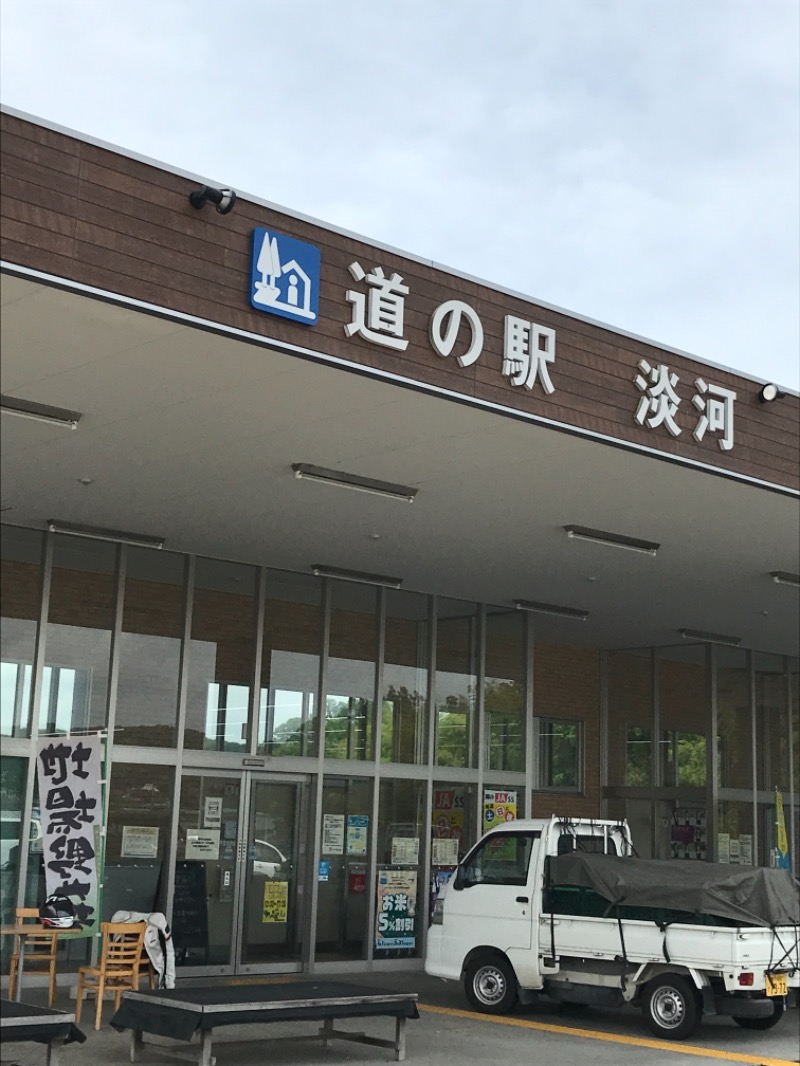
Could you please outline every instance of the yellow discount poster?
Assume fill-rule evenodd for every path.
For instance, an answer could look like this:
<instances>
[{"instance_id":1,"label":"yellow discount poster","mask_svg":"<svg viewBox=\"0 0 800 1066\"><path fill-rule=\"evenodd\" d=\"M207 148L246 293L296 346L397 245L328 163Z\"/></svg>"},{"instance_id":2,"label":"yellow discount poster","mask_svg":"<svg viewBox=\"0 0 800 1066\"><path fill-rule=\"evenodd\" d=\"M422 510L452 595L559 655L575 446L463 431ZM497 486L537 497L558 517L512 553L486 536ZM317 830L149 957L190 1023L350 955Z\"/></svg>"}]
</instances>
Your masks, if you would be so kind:
<instances>
[{"instance_id":1,"label":"yellow discount poster","mask_svg":"<svg viewBox=\"0 0 800 1066\"><path fill-rule=\"evenodd\" d=\"M288 881L266 881L264 887L262 923L286 923L288 908Z\"/></svg>"}]
</instances>

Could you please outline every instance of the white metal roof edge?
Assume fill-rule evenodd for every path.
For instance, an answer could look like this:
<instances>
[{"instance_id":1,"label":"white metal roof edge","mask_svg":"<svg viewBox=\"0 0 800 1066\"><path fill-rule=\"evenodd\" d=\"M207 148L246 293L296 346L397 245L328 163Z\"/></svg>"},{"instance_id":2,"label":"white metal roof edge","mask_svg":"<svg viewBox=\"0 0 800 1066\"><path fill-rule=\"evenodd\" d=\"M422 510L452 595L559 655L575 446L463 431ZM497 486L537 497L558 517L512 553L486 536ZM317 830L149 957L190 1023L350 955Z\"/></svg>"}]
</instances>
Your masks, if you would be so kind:
<instances>
[{"instance_id":1,"label":"white metal roof edge","mask_svg":"<svg viewBox=\"0 0 800 1066\"><path fill-rule=\"evenodd\" d=\"M237 197L347 238L359 241L381 250L430 267L459 279L481 285L501 294L526 301L540 307L632 340L644 343L669 353L759 384L766 384L768 380L695 355L686 351L541 300L529 294L517 291L426 258L336 226L250 193L237 191ZM201 184L220 186L220 179L211 179L163 162L9 106L0 103L0 111L42 127L73 137L98 147ZM798 392L783 386L780 382L775 382L787 395L800 396Z\"/></svg>"}]
</instances>

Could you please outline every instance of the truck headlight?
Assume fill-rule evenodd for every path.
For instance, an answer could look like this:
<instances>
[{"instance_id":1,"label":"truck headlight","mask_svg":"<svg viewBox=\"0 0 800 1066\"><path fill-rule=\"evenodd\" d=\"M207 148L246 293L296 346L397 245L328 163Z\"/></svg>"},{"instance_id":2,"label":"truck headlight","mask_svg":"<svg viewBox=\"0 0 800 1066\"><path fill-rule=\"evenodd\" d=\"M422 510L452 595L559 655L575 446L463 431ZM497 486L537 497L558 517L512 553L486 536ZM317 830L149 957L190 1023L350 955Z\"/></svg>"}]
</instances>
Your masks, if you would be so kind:
<instances>
[{"instance_id":1,"label":"truck headlight","mask_svg":"<svg viewBox=\"0 0 800 1066\"><path fill-rule=\"evenodd\" d=\"M443 925L443 900L437 899L434 904L434 905L431 917L431 925Z\"/></svg>"}]
</instances>

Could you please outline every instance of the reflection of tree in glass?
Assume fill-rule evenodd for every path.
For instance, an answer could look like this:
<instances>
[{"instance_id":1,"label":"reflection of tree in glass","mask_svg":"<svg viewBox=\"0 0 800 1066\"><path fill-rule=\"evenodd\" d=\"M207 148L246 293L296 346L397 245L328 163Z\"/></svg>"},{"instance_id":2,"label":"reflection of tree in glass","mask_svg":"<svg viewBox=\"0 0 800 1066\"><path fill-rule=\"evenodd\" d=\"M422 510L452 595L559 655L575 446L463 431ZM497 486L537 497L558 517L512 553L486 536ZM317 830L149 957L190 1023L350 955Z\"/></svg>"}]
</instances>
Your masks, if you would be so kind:
<instances>
[{"instance_id":1,"label":"reflection of tree in glass","mask_svg":"<svg viewBox=\"0 0 800 1066\"><path fill-rule=\"evenodd\" d=\"M627 730L625 784L629 786L642 786L650 784L651 776L651 737L650 730L638 727L632 727Z\"/></svg>"},{"instance_id":2,"label":"reflection of tree in glass","mask_svg":"<svg viewBox=\"0 0 800 1066\"><path fill-rule=\"evenodd\" d=\"M381 721L381 761L386 762L414 762L418 726L422 721L425 699L419 692L409 690L406 686L395 687L391 685L382 704Z\"/></svg>"},{"instance_id":3,"label":"reflection of tree in glass","mask_svg":"<svg viewBox=\"0 0 800 1066\"><path fill-rule=\"evenodd\" d=\"M468 728L473 704L472 697L452 694L447 696L444 707L440 705L438 709L437 736L437 755L436 762L441 766L463 767L467 765L468 753Z\"/></svg>"},{"instance_id":4,"label":"reflection of tree in glass","mask_svg":"<svg viewBox=\"0 0 800 1066\"><path fill-rule=\"evenodd\" d=\"M363 759L368 756L371 734L371 722L372 700L356 697L328 696L326 703L325 746L325 755L332 758L348 758Z\"/></svg>"},{"instance_id":5,"label":"reflection of tree in glass","mask_svg":"<svg viewBox=\"0 0 800 1066\"><path fill-rule=\"evenodd\" d=\"M542 724L547 730L547 734L542 736L543 743L542 750L546 752L545 779L548 787L574 788L578 786L578 727L576 723L550 721Z\"/></svg>"},{"instance_id":6,"label":"reflection of tree in glass","mask_svg":"<svg viewBox=\"0 0 800 1066\"><path fill-rule=\"evenodd\" d=\"M688 734L680 733L677 739L677 757L678 785L693 785L704 786L706 782L706 736L699 734Z\"/></svg>"},{"instance_id":7,"label":"reflection of tree in glass","mask_svg":"<svg viewBox=\"0 0 800 1066\"><path fill-rule=\"evenodd\" d=\"M519 681L495 679L486 681L485 692L485 708L489 735L488 740L489 745L488 760L490 769L524 771L523 686Z\"/></svg>"},{"instance_id":8,"label":"reflection of tree in glass","mask_svg":"<svg viewBox=\"0 0 800 1066\"><path fill-rule=\"evenodd\" d=\"M311 729L311 723L303 723L302 717L296 716L275 727L272 741L270 745L270 754L281 755L302 755L304 751L303 741L305 732Z\"/></svg>"}]
</instances>

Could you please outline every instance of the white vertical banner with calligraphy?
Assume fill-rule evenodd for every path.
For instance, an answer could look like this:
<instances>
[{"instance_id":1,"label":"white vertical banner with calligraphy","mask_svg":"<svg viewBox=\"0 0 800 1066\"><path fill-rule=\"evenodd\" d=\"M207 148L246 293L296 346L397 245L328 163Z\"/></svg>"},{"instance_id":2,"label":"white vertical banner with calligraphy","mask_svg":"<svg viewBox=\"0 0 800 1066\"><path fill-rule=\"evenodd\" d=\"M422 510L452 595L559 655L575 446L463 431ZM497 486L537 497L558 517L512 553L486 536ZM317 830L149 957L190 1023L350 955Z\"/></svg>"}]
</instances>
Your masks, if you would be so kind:
<instances>
[{"instance_id":1,"label":"white vertical banner with calligraphy","mask_svg":"<svg viewBox=\"0 0 800 1066\"><path fill-rule=\"evenodd\" d=\"M37 777L42 825L46 893L70 897L75 907L76 923L90 936L100 919L98 866L102 859L101 845L103 822L102 784L104 741L102 733L74 737L40 738L37 753Z\"/></svg>"}]
</instances>

